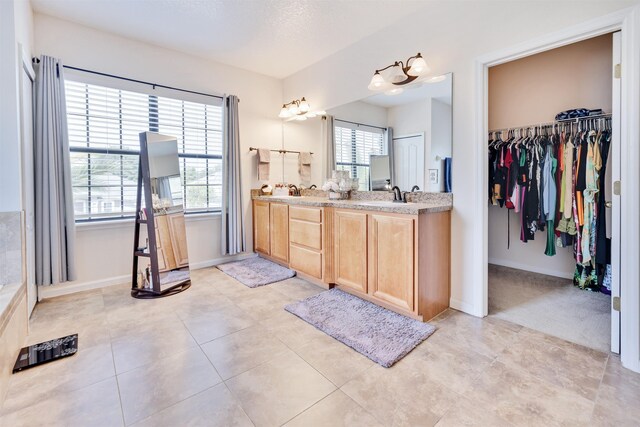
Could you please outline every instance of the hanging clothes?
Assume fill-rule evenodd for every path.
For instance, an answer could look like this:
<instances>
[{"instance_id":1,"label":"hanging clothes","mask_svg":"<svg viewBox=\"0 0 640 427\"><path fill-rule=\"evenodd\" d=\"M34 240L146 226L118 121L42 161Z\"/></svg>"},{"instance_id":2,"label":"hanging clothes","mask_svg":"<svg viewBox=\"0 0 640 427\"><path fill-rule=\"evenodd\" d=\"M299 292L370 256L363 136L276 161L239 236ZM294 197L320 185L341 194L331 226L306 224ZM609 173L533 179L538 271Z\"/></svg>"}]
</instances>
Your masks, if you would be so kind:
<instances>
[{"instance_id":1,"label":"hanging clothes","mask_svg":"<svg viewBox=\"0 0 640 427\"><path fill-rule=\"evenodd\" d=\"M611 243L606 234L606 217L604 213L606 206L605 174L609 156L611 137L610 118L602 119L585 118L583 123L561 124L509 130L505 139L500 132L490 133L488 154L489 168L489 200L491 204L517 212L520 219L520 240L525 243L535 239L536 231L546 232L545 256L554 256L558 248L572 248L576 266L573 284L583 289L610 293Z\"/></svg>"}]
</instances>

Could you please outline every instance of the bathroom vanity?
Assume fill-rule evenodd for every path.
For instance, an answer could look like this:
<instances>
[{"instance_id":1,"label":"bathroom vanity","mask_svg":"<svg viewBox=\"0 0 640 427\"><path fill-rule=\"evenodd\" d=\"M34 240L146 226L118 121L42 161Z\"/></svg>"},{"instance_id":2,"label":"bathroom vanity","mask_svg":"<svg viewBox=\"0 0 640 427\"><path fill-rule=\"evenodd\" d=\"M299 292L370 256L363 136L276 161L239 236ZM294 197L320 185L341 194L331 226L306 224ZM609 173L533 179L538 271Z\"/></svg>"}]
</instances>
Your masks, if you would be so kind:
<instances>
[{"instance_id":1,"label":"bathroom vanity","mask_svg":"<svg viewBox=\"0 0 640 427\"><path fill-rule=\"evenodd\" d=\"M296 271L301 277L327 288L336 287L399 313L422 320L429 320L449 307L450 283L450 217L452 206L452 195L445 193L423 193L415 203L395 203L389 200L351 200L331 201L324 197L289 197L253 196L253 209L254 250L262 256Z\"/></svg>"}]
</instances>

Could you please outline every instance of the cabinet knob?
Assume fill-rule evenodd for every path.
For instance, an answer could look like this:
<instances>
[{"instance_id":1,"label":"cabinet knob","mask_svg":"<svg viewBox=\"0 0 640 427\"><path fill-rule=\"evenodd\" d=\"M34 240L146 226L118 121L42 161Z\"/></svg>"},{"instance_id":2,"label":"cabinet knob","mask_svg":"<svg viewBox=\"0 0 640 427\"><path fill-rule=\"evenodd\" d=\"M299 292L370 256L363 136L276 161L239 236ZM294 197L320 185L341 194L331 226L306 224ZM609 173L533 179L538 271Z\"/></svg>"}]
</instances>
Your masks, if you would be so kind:
<instances>
[{"instance_id":1,"label":"cabinet knob","mask_svg":"<svg viewBox=\"0 0 640 427\"><path fill-rule=\"evenodd\" d=\"M605 204L606 208L612 208L612 201L606 201Z\"/></svg>"}]
</instances>

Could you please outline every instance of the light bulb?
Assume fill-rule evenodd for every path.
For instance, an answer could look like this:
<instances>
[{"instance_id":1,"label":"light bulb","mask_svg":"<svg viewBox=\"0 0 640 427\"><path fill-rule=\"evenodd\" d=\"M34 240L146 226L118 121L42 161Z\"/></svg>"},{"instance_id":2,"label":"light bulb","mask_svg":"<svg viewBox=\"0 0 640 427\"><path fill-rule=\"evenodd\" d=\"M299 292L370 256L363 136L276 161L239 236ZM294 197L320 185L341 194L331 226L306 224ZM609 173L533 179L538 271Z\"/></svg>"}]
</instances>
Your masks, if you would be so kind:
<instances>
[{"instance_id":1,"label":"light bulb","mask_svg":"<svg viewBox=\"0 0 640 427\"><path fill-rule=\"evenodd\" d=\"M386 95L391 95L389 96L397 95L403 92L404 90L403 88L397 87L386 91L385 92Z\"/></svg>"},{"instance_id":2,"label":"light bulb","mask_svg":"<svg viewBox=\"0 0 640 427\"><path fill-rule=\"evenodd\" d=\"M369 90L382 90L382 89L386 82L377 70L374 74L368 87Z\"/></svg>"},{"instance_id":3,"label":"light bulb","mask_svg":"<svg viewBox=\"0 0 640 427\"><path fill-rule=\"evenodd\" d=\"M414 58L408 71L406 72L411 76L420 76L425 74L429 72L429 68L426 62L419 53L416 58Z\"/></svg>"},{"instance_id":4,"label":"light bulb","mask_svg":"<svg viewBox=\"0 0 640 427\"><path fill-rule=\"evenodd\" d=\"M310 106L306 100L305 97L303 97L300 102L299 108L300 112L305 113L309 111L310 110Z\"/></svg>"},{"instance_id":5,"label":"light bulb","mask_svg":"<svg viewBox=\"0 0 640 427\"><path fill-rule=\"evenodd\" d=\"M292 102L288 108L288 111L290 115L297 115L299 111L298 107L295 102L293 104Z\"/></svg>"},{"instance_id":6,"label":"light bulb","mask_svg":"<svg viewBox=\"0 0 640 427\"><path fill-rule=\"evenodd\" d=\"M286 118L290 117L290 114L286 106L287 105L283 105L281 111L280 109L279 117L282 118Z\"/></svg>"},{"instance_id":7,"label":"light bulb","mask_svg":"<svg viewBox=\"0 0 640 427\"><path fill-rule=\"evenodd\" d=\"M408 79L404 72L401 66L397 63L396 64L392 69L391 75L389 79L391 83L400 83Z\"/></svg>"}]
</instances>

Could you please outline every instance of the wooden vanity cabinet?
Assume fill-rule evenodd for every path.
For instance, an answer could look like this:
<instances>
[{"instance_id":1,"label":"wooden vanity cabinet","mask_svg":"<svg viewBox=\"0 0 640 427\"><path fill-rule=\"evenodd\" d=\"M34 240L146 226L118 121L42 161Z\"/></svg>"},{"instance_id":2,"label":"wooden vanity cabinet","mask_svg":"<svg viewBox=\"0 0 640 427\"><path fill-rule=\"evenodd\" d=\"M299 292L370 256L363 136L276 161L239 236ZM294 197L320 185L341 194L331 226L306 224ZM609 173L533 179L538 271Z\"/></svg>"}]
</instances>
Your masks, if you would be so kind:
<instances>
[{"instance_id":1,"label":"wooden vanity cabinet","mask_svg":"<svg viewBox=\"0 0 640 427\"><path fill-rule=\"evenodd\" d=\"M270 224L270 256L276 260L285 263L289 263L289 207L287 204L279 203L270 203L270 216L269 220Z\"/></svg>"},{"instance_id":2,"label":"wooden vanity cabinet","mask_svg":"<svg viewBox=\"0 0 640 427\"><path fill-rule=\"evenodd\" d=\"M265 255L270 255L270 203L265 201L255 200L253 203L253 214L254 248L255 251Z\"/></svg>"},{"instance_id":3,"label":"wooden vanity cabinet","mask_svg":"<svg viewBox=\"0 0 640 427\"><path fill-rule=\"evenodd\" d=\"M395 216L379 214L369 214L369 239L368 262L369 266L368 289L371 296L404 310L414 311L415 283L415 246L414 242L415 232L415 216Z\"/></svg>"},{"instance_id":4,"label":"wooden vanity cabinet","mask_svg":"<svg viewBox=\"0 0 640 427\"><path fill-rule=\"evenodd\" d=\"M310 207L290 206L289 211L289 221L290 267L299 272L319 280L323 280L323 226L322 222L323 212L322 208Z\"/></svg>"},{"instance_id":5,"label":"wooden vanity cabinet","mask_svg":"<svg viewBox=\"0 0 640 427\"><path fill-rule=\"evenodd\" d=\"M368 285L367 280L368 224L366 212L360 212L337 209L334 212L334 283L363 293L367 293Z\"/></svg>"}]
</instances>

